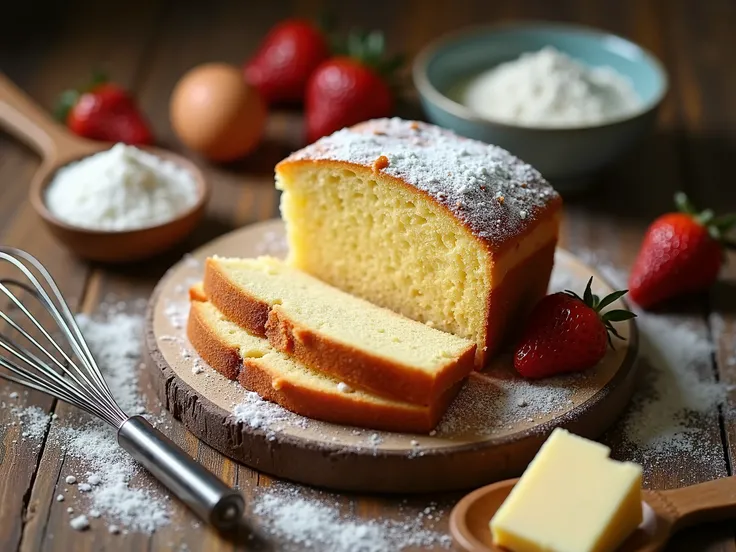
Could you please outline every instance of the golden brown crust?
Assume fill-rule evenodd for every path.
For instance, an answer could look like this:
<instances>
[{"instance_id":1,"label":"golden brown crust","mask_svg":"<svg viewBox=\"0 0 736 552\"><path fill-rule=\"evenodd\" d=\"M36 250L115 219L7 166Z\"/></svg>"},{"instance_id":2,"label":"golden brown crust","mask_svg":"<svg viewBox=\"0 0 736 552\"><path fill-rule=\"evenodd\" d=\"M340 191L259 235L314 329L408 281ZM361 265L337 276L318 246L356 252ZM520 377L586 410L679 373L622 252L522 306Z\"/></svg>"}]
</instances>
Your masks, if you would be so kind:
<instances>
[{"instance_id":1,"label":"golden brown crust","mask_svg":"<svg viewBox=\"0 0 736 552\"><path fill-rule=\"evenodd\" d=\"M261 337L265 337L265 327L268 317L270 308L268 304L257 299L238 287L217 269L214 259L206 259L203 287L206 296L226 317L251 333Z\"/></svg>"},{"instance_id":2,"label":"golden brown crust","mask_svg":"<svg viewBox=\"0 0 736 552\"><path fill-rule=\"evenodd\" d=\"M289 318L280 306L276 305L271 310L266 327L266 335L271 345L306 365L332 375L354 387L366 390L381 396L423 405L433 404L443 392L472 371L475 353L475 345L471 345L458 359L449 359L444 369L435 375L403 365L391 360L334 340Z\"/></svg>"},{"instance_id":3,"label":"golden brown crust","mask_svg":"<svg viewBox=\"0 0 736 552\"><path fill-rule=\"evenodd\" d=\"M202 312L203 304L198 300L191 302L187 328L187 337L194 348L202 358L214 369L230 380L236 380L242 367L242 360L238 350L233 348L222 342L218 335L208 324Z\"/></svg>"},{"instance_id":4,"label":"golden brown crust","mask_svg":"<svg viewBox=\"0 0 736 552\"><path fill-rule=\"evenodd\" d=\"M305 165L321 165L325 167L336 167L363 173L368 177L400 186L429 200L444 211L469 237L478 243L491 255L496 258L504 255L540 226L552 219L559 219L563 199L558 195L552 196L544 208L535 213L535 220L531 221L522 231L500 244L495 244L477 235L471 228L469 224L456 217L454 212L432 195L407 183L403 179L382 173L377 175L371 172L371 167L339 160L309 159L286 159L276 165L277 172L287 173ZM486 299L487 310L485 350L477 350L475 362L476 369L481 370L494 352L498 350L502 343L502 337L511 334L504 329L497 330L493 324L493 320L502 320L507 327L513 325L498 316L506 309L500 308L503 304L491 307L491 297L503 297L503 293L492 291ZM524 267L531 264L537 265L538 261L527 259L510 271L506 278L522 277L521 281L536 280L533 285L534 291L529 292L529 298L534 300L532 305L542 297L537 290L548 285L549 275L545 280L541 275L551 273L553 262L541 263L539 276L524 274ZM538 255L543 258L550 258L549 245L545 245L531 257ZM512 305L510 310L515 313L514 320L521 320L523 315L529 308L516 309ZM557 241L556 234L551 242L553 251ZM488 265L486 269L490 277L492 266Z\"/></svg>"},{"instance_id":5,"label":"golden brown crust","mask_svg":"<svg viewBox=\"0 0 736 552\"><path fill-rule=\"evenodd\" d=\"M458 136L449 131L417 121L403 121L395 118L366 121L322 139L292 154L276 166L277 180L282 180L288 194L288 181L296 180L301 169L348 170L382 183L388 188L400 189L415 195L438 207L443 215L487 253L488 261L484 269L492 283L495 262L511 253L528 237L537 240L541 231L550 233L550 241L555 240L563 200L536 170L502 149ZM509 298L500 293L490 293L485 299L487 316L485 337L476 354L476 364L480 369L493 351L499 347L499 336L508 333L509 320L495 316L506 311L514 318L524 310L522 296L537 296L536 289L547 285L540 277L523 275L521 284L508 284L512 292ZM500 172L488 171L490 165L503 167ZM551 271L551 262L548 267L542 267L542 273ZM491 305L491 294L495 297L496 305Z\"/></svg>"},{"instance_id":6,"label":"golden brown crust","mask_svg":"<svg viewBox=\"0 0 736 552\"><path fill-rule=\"evenodd\" d=\"M263 361L259 359L244 359L245 369L240 373L239 381L244 388L257 393L265 399L272 401L293 412L315 419L343 425L349 425L387 431L427 433L435 427L459 390L461 383L456 384L442 395L432 407L424 407L403 403L378 403L360 402L350 398L350 394L336 393L329 394L314 389L298 386L286 380L274 378L260 365Z\"/></svg>"},{"instance_id":7,"label":"golden brown crust","mask_svg":"<svg viewBox=\"0 0 736 552\"><path fill-rule=\"evenodd\" d=\"M451 387L430 406L420 406L407 403L373 403L356 400L352 394L339 392L331 393L299 386L271 374L264 364L269 361L264 358L241 358L239 351L223 341L209 325L201 312L202 305L196 300L191 305L187 333L192 346L211 367L230 379L237 379L243 387L298 414L329 422L381 430L408 432L429 432L435 427L460 388L461 382Z\"/></svg>"},{"instance_id":8,"label":"golden brown crust","mask_svg":"<svg viewBox=\"0 0 736 552\"><path fill-rule=\"evenodd\" d=\"M481 362L476 364L482 368L487 360L497 351L504 342L510 342L514 336L514 330L518 329L526 316L541 298L546 294L550 276L554 263L554 256L557 240L555 239L531 255L508 272L499 286L493 288L487 299L486 350L480 354ZM501 321L501 324L494 324L494 321Z\"/></svg>"},{"instance_id":9,"label":"golden brown crust","mask_svg":"<svg viewBox=\"0 0 736 552\"><path fill-rule=\"evenodd\" d=\"M448 359L444 369L432 374L375 354L371 351L355 348L328 338L317 330L303 326L290 319L279 305L270 308L262 325L258 324L267 305L231 282L215 263L208 261L205 270L205 289L207 297L225 316L251 333L261 336L266 336L273 347L293 357L309 367L334 376L357 388L366 390L381 396L423 405L432 404L446 389L469 374L473 369L476 345L472 344L456 359Z\"/></svg>"},{"instance_id":10,"label":"golden brown crust","mask_svg":"<svg viewBox=\"0 0 736 552\"><path fill-rule=\"evenodd\" d=\"M523 231L513 235L513 239L508 239L499 244L495 244L488 240L480 237L473 231L468 223L463 221L456 216L452 209L438 201L436 197L423 190L419 189L400 178L381 173L377 175L372 171L372 167L340 160L310 159L291 159L287 158L276 165L276 173L291 171L306 165L314 165L332 168L348 169L362 174L366 177L389 182L394 185L398 185L409 191L420 195L429 200L444 211L446 215L456 222L461 229L488 251L496 255L502 255L535 229L540 224L552 217L556 216L562 207L562 198L558 195L552 196L546 206L535 214L535 220L530 222Z\"/></svg>"},{"instance_id":11,"label":"golden brown crust","mask_svg":"<svg viewBox=\"0 0 736 552\"><path fill-rule=\"evenodd\" d=\"M191 286L189 290L189 295L190 301L194 301L205 302L208 300L202 284L201 282Z\"/></svg>"}]
</instances>

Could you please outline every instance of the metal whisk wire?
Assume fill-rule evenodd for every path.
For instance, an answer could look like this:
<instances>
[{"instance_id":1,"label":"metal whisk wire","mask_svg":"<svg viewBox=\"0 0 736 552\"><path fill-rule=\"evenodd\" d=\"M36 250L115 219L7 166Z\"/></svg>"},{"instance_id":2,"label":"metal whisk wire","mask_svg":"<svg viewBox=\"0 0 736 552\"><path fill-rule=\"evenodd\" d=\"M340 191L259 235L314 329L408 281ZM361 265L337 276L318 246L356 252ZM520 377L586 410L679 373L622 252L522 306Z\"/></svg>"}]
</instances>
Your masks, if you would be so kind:
<instances>
[{"instance_id":1,"label":"metal whisk wire","mask_svg":"<svg viewBox=\"0 0 736 552\"><path fill-rule=\"evenodd\" d=\"M17 268L31 284L13 279L0 279L0 291L9 299L11 307L24 316L14 317L0 309L0 318L29 344L34 347L33 352L5 333L0 333L0 347L12 356L0 356L0 365L9 371L0 371L0 377L40 391L65 401L119 428L128 417L117 404L97 365L77 324L55 281L44 267L33 257L25 252L12 248L0 247L0 261L8 262ZM46 310L71 347L73 354L69 355L13 290L18 288ZM35 338L23 326L29 322L42 337ZM36 270L46 286L37 278L32 269Z\"/></svg>"},{"instance_id":2,"label":"metal whisk wire","mask_svg":"<svg viewBox=\"0 0 736 552\"><path fill-rule=\"evenodd\" d=\"M0 245L0 264L7 262L19 270L28 282L12 278L0 279L0 299L8 298L10 309L5 309L0 303L0 322L4 322L10 331L0 330L0 378L43 392L75 406L116 427L118 443L203 519L222 529L231 528L241 518L244 510L244 500L238 492L230 488L191 458L141 416L128 417L117 404L90 350L74 317L53 277L36 258L24 251ZM54 328L51 332L42 324L29 307L31 300L41 306L52 318ZM71 354L51 335L58 329L71 349Z\"/></svg>"}]
</instances>

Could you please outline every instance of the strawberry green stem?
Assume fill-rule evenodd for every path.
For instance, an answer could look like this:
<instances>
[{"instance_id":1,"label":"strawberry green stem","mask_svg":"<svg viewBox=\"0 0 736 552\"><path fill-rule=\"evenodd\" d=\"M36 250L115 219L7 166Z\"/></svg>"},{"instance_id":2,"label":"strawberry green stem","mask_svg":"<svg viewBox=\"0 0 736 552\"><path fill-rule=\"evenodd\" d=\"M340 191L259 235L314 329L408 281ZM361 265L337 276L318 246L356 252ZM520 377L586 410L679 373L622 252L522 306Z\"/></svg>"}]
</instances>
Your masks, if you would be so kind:
<instances>
[{"instance_id":1,"label":"strawberry green stem","mask_svg":"<svg viewBox=\"0 0 736 552\"><path fill-rule=\"evenodd\" d=\"M713 210L709 209L699 211L683 192L677 192L674 198L675 204L680 212L690 215L694 220L707 229L710 236L715 240L721 243L725 248L732 249L735 242L726 237L729 232L736 227L736 213L729 214L720 216L716 216Z\"/></svg>"},{"instance_id":2,"label":"strawberry green stem","mask_svg":"<svg viewBox=\"0 0 736 552\"><path fill-rule=\"evenodd\" d=\"M610 347L614 349L611 335L622 340L626 340L617 331L613 325L614 322L621 322L629 320L636 317L635 313L622 309L614 309L601 314L601 310L623 297L629 290L623 290L615 291L605 297L601 298L592 293L592 286L593 278L592 275L588 281L582 298L574 292L566 289L565 293L574 297L583 302L597 313L607 331L608 342Z\"/></svg>"}]
</instances>

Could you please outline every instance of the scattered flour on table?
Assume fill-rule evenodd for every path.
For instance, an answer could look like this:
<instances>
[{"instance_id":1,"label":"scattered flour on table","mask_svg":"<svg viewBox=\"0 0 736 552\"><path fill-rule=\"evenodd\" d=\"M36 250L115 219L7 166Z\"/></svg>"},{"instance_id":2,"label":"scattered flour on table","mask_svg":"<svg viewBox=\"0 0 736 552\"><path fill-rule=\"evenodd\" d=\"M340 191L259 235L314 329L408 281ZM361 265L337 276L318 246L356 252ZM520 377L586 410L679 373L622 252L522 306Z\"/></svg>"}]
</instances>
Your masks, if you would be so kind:
<instances>
[{"instance_id":1,"label":"scattered flour on table","mask_svg":"<svg viewBox=\"0 0 736 552\"><path fill-rule=\"evenodd\" d=\"M131 486L132 477L143 471L135 462L117 443L114 430L103 423L95 420L80 426L60 427L57 438L67 455L80 460L81 469L88 470L86 483L81 483L79 488L88 498L89 510L87 514L94 518L104 515L127 529L135 531L152 532L169 522L169 508L166 500L151 489ZM141 413L145 411L142 398L138 391L138 373L142 341L142 317L121 312L116 312L100 322L82 314L76 317L93 355L96 359L114 396L123 409L129 413Z\"/></svg>"},{"instance_id":2,"label":"scattered flour on table","mask_svg":"<svg viewBox=\"0 0 736 552\"><path fill-rule=\"evenodd\" d=\"M100 480L97 485L81 484L86 486L91 511L96 510L130 530L152 532L169 522L169 509L167 503L150 489L130 487L132 477L142 470L128 454L117 444L113 430L97 422L91 422L80 428L62 428L60 441L66 448L66 454L81 460L83 469L92 470Z\"/></svg>"},{"instance_id":3,"label":"scattered flour on table","mask_svg":"<svg viewBox=\"0 0 736 552\"><path fill-rule=\"evenodd\" d=\"M39 439L44 436L51 420L52 416L41 408L37 406L28 406L24 408L16 407L11 409L12 414L17 418L21 428L21 438Z\"/></svg>"},{"instance_id":4,"label":"scattered flour on table","mask_svg":"<svg viewBox=\"0 0 736 552\"><path fill-rule=\"evenodd\" d=\"M280 542L279 550L285 549L342 552L371 552L400 551L409 548L450 548L452 543L450 536L431 527L433 519L441 517L443 512L437 510L436 505L429 505L417 514L399 512L398 519L376 520L364 520L341 511L338 504L326 494L322 497L306 497L297 488L289 485L280 484L260 492L253 498L252 511L260 528Z\"/></svg>"},{"instance_id":5,"label":"scattered flour on table","mask_svg":"<svg viewBox=\"0 0 736 552\"><path fill-rule=\"evenodd\" d=\"M622 423L625 438L634 446L653 456L682 452L697 453L701 435L692 417L710 413L725 400L727 386L713 382L709 367L712 350L707 337L694 330L686 321L642 313L638 321L642 336L642 354L646 359L644 382ZM251 508L259 523L269 535L298 549L367 551L398 550L409 547L450 547L449 535L426 526L432 515L407 514L402 520L360 520L341 511L334 499L315 497L281 485L256 494ZM116 443L113 431L93 421L78 428L59 428L58 441L67 454L80 460L78 479L91 487L84 497L85 508L80 512L90 524L99 515L108 517L110 528L150 532L169 522L168 500L151 488L131 487L131 479L142 470ZM585 376L573 376L541 382L528 382L496 373L493 379L474 374L437 429L438 437L459 431L486 432L502 431L511 423L547 415L568 405L573 387L585 385ZM143 411L143 402L137 390L143 318L112 309L109 317L102 322L80 315L80 325L116 397L128 412ZM311 421L260 398L257 394L244 391L243 400L233 408L233 418L253 428L274 433L287 427L311 427ZM14 408L22 427L31 436L44 435L50 417L38 407ZM585 283L556 270L550 289L578 288ZM390 433L355 430L354 435L364 435L366 446L378 446ZM620 284L621 272L612 266L596 263L597 268ZM180 320L185 320L185 301L169 310ZM183 339L183 323L173 338ZM75 504L70 513L81 509Z\"/></svg>"},{"instance_id":6,"label":"scattered flour on table","mask_svg":"<svg viewBox=\"0 0 736 552\"><path fill-rule=\"evenodd\" d=\"M70 526L74 529L79 531L83 531L89 528L90 524L88 519L86 515L81 515L74 518L70 521Z\"/></svg>"},{"instance_id":7,"label":"scattered flour on table","mask_svg":"<svg viewBox=\"0 0 736 552\"><path fill-rule=\"evenodd\" d=\"M702 432L694 422L697 417L716 413L719 405L724 405L729 386L714 380L711 368L712 345L707 336L695 330L689 322L651 314L643 314L638 320L641 335L642 381L640 388L635 395L632 407L622 422L625 430L625 436L633 444L650 454L662 454L682 452L697 452L702 446Z\"/></svg>"},{"instance_id":8,"label":"scattered flour on table","mask_svg":"<svg viewBox=\"0 0 736 552\"><path fill-rule=\"evenodd\" d=\"M719 407L725 407L727 395L732 386L715 380L712 370L713 346L703 327L684 317L658 314L640 310L635 307L640 338L639 382L630 407L619 422L624 438L642 460L655 463L664 458L685 455L689 458L720 461L720 443L711 451L702 427L703 418L717 415ZM579 258L602 273L617 288L624 289L628 274L598 251L583 250L575 252ZM561 279L556 284L570 285Z\"/></svg>"},{"instance_id":9,"label":"scattered flour on table","mask_svg":"<svg viewBox=\"0 0 736 552\"><path fill-rule=\"evenodd\" d=\"M140 414L146 411L138 388L138 365L140 361L143 326L142 316L118 312L105 321L96 321L83 314L77 315L77 321L94 357L118 403L129 414Z\"/></svg>"}]
</instances>

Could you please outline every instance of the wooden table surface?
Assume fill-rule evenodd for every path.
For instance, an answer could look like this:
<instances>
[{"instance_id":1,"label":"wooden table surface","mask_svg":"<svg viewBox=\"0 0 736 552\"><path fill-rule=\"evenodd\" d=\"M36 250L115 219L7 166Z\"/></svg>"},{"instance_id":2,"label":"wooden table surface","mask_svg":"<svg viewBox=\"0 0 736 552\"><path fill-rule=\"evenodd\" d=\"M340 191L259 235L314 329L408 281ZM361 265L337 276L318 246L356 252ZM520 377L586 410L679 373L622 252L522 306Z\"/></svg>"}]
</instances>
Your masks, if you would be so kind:
<instances>
[{"instance_id":1,"label":"wooden table surface","mask_svg":"<svg viewBox=\"0 0 736 552\"><path fill-rule=\"evenodd\" d=\"M655 53L665 63L671 78L671 91L665 102L657 132L630 155L595 178L596 192L567 200L563 228L563 245L573 251L589 251L625 270L630 265L646 222L669 207L673 191L685 189L698 204L736 211L736 184L732 167L736 157L736 72L732 55L736 48L736 4L732 0L659 2L635 0L613 2L563 1L455 1L287 2L145 2L52 3L15 2L0 19L0 69L48 109L61 89L84 82L91 67L103 67L134 92L151 120L161 145L180 150L167 119L169 94L178 77L194 64L212 60L241 63L272 24L289 15L313 16L326 7L333 10L344 27L384 28L391 48L413 54L439 34L471 24L490 23L517 18L577 21L627 36ZM199 159L215 189L205 222L184 246L154 261L126 267L105 267L81 262L62 249L39 223L26 198L28 184L39 163L37 156L11 137L0 132L0 243L27 249L40 258L57 277L74 307L92 313L109 293L125 301L148 297L158 279L185 251L231 229L278 215L278 196L273 186L273 164L300 145L301 122L298 111L273 113L269 125L269 140L255 156L229 167L214 167ZM56 482L70 460L47 440L40 448L16 440L18 428L9 424L9 409L1 409L0 420L0 550L183 550L244 550L249 544L224 540L204 528L193 529L191 514L175 504L175 523L150 536L138 534L112 536L101 530L82 533L70 529L63 504L53 501ZM708 367L709 377L736 385L736 368L731 360L736 344L736 264L733 258L712 292L679 303L672 310L707 334L716 347ZM648 487L669 488L732 474L736 429L728 404L699 421L705 434L703 446L723 450L720 462L705 466L687 455L662 458L656 466L646 465ZM271 479L221 457L174 422L170 436L212 471L251 494L256 486L270 485ZM681 532L674 540L669 550L735 551L733 523L722 523ZM385 497L336 496L340 502L364 518L389 518L397 514L400 500ZM447 512L459 495L411 499L405 508L421 510L431 499L438 499ZM70 410L65 406L32 392L27 401L62 414ZM619 457L626 457L616 427L604 439ZM159 412L161 407L144 385L150 412ZM447 530L447 514L437 528ZM0 394L12 391L0 383Z\"/></svg>"}]
</instances>

